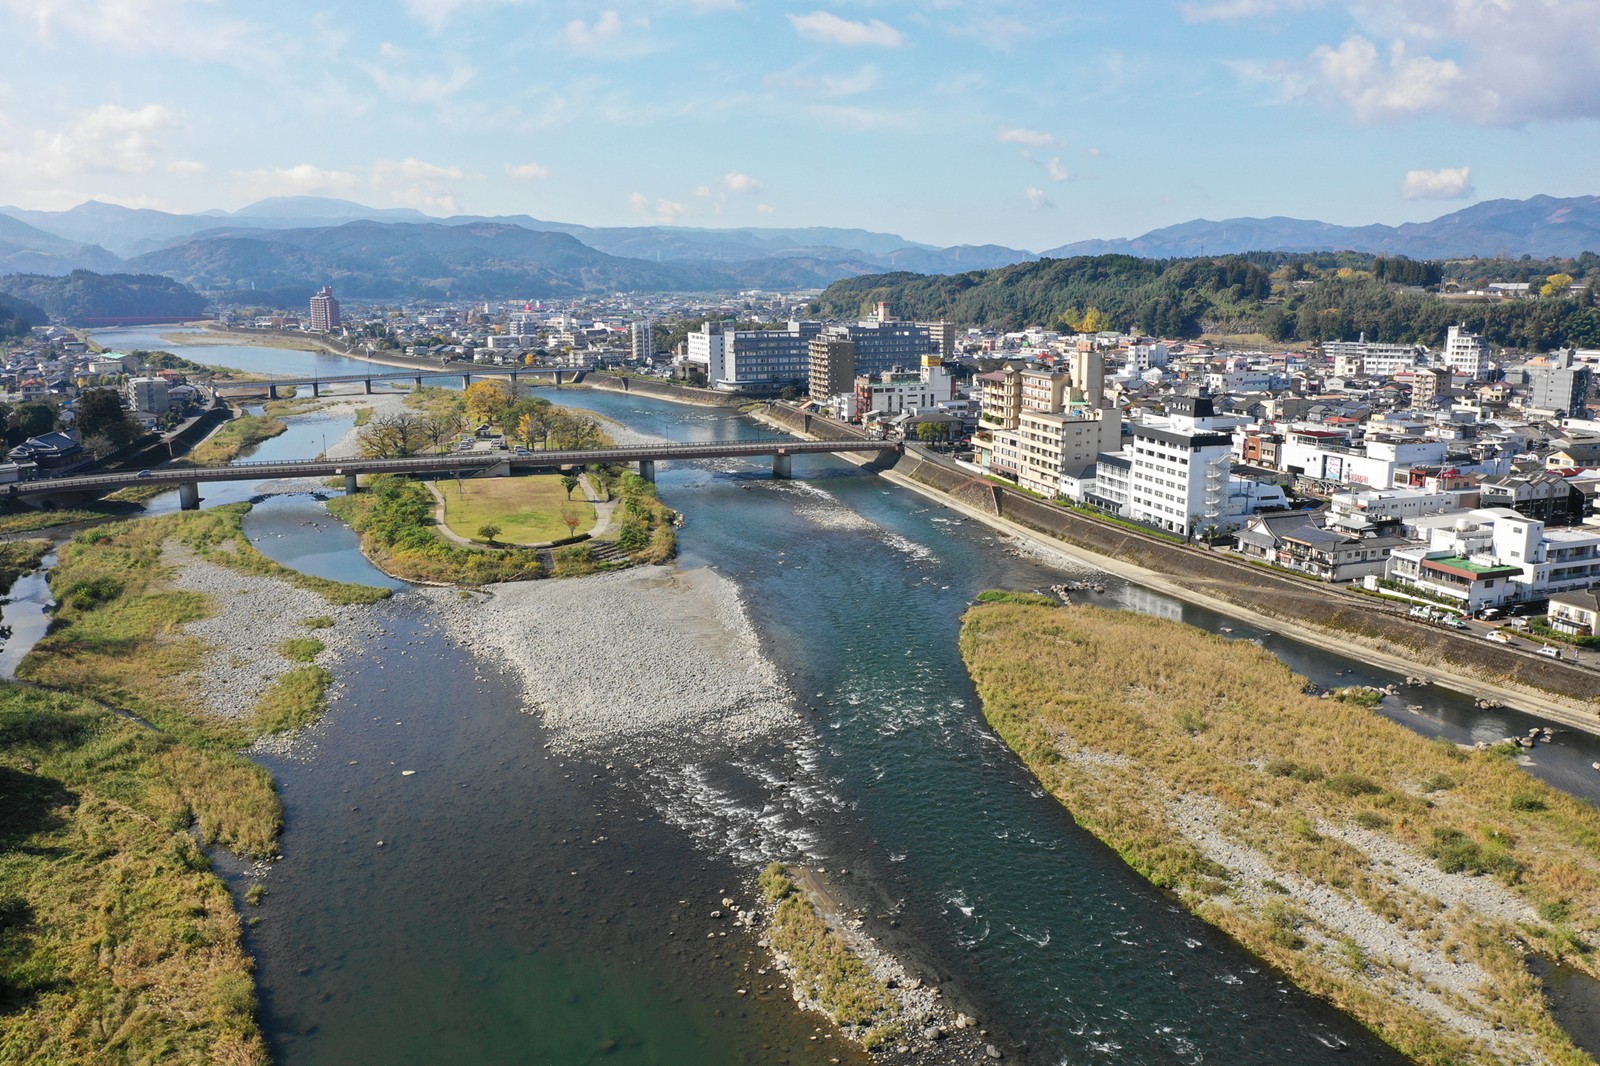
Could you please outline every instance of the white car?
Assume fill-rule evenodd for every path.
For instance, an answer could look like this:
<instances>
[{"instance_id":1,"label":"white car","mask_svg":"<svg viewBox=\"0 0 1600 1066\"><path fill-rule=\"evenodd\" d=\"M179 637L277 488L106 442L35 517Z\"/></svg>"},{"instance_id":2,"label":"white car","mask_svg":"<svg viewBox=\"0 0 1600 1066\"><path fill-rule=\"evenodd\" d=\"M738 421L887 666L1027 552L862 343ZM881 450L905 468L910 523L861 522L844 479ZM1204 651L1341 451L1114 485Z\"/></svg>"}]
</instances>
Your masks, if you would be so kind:
<instances>
[{"instance_id":1,"label":"white car","mask_svg":"<svg viewBox=\"0 0 1600 1066\"><path fill-rule=\"evenodd\" d=\"M1559 649L1550 645L1543 645L1536 650L1538 654L1553 658L1560 658L1561 654Z\"/></svg>"},{"instance_id":2,"label":"white car","mask_svg":"<svg viewBox=\"0 0 1600 1066\"><path fill-rule=\"evenodd\" d=\"M1502 644L1510 644L1510 638L1505 634L1497 630L1484 634L1485 639Z\"/></svg>"}]
</instances>

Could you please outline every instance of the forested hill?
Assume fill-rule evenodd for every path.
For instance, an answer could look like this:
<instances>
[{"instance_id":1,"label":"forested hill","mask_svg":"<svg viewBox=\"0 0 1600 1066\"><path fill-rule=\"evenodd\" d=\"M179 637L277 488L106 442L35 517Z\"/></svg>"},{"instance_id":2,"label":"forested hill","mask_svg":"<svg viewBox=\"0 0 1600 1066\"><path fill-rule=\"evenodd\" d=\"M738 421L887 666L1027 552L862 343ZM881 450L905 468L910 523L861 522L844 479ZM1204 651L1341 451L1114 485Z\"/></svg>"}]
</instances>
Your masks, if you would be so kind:
<instances>
[{"instance_id":1,"label":"forested hill","mask_svg":"<svg viewBox=\"0 0 1600 1066\"><path fill-rule=\"evenodd\" d=\"M44 311L30 302L0 293L0 338L16 338L26 336L33 327L47 325L48 318Z\"/></svg>"},{"instance_id":2,"label":"forested hill","mask_svg":"<svg viewBox=\"0 0 1600 1066\"><path fill-rule=\"evenodd\" d=\"M881 300L899 317L1009 330L1038 326L1066 331L1115 329L1169 338L1193 338L1205 333L1260 334L1273 341L1353 339L1364 331L1369 340L1441 344L1448 325L1460 323L1500 345L1539 351L1562 345L1600 346L1600 258L1589 255L1573 260L1471 260L1440 263L1342 253L1302 255L1261 253L1239 256L1163 260L1111 255L1050 259L958 275L928 276L904 273L865 276L835 282L816 300L816 313L829 317L865 316ZM1551 295L1522 300L1476 301L1442 298L1436 290L1446 280L1474 289L1493 281L1526 281ZM1566 295L1573 281L1581 285L1578 295Z\"/></svg>"},{"instance_id":3,"label":"forested hill","mask_svg":"<svg viewBox=\"0 0 1600 1066\"><path fill-rule=\"evenodd\" d=\"M0 277L0 293L23 300L48 313L53 321L79 325L105 324L120 320L157 320L176 321L199 318L205 310L205 300L190 288L167 277L131 274L101 274L80 270L64 276L14 274Z\"/></svg>"}]
</instances>

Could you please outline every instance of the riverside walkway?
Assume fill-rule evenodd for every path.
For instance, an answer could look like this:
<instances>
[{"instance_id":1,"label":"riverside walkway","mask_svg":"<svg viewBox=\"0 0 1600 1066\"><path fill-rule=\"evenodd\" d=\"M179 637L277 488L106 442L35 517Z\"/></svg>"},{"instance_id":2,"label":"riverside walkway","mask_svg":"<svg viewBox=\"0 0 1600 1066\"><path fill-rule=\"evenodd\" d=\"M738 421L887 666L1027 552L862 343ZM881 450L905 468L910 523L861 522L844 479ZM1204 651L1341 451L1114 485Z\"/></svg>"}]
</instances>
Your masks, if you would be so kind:
<instances>
[{"instance_id":1,"label":"riverside walkway","mask_svg":"<svg viewBox=\"0 0 1600 1066\"><path fill-rule=\"evenodd\" d=\"M360 474L402 473L444 475L501 476L562 468L635 463L642 477L653 482L658 461L771 456L774 477L791 477L792 455L847 452L899 453L898 443L879 441L809 441L784 437L759 440L643 445L611 448L539 451L524 455L503 451L471 451L390 459L319 459L239 463L224 465L170 465L143 471L82 475L14 483L5 486L4 495L15 497L35 495L100 494L135 485L176 485L182 509L196 509L200 502L198 487L201 482L280 479L344 477L346 492L355 492Z\"/></svg>"}]
</instances>

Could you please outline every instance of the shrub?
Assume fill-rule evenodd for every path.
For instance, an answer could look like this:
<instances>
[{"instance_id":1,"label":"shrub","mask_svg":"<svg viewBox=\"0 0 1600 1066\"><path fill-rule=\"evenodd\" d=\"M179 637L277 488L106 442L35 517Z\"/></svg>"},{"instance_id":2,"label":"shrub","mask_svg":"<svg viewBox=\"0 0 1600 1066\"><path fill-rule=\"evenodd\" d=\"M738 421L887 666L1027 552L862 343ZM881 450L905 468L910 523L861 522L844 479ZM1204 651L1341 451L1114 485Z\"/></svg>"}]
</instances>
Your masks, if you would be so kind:
<instances>
[{"instance_id":1,"label":"shrub","mask_svg":"<svg viewBox=\"0 0 1600 1066\"><path fill-rule=\"evenodd\" d=\"M1381 787L1363 775L1351 773L1341 773L1327 777L1326 786L1337 794L1348 797L1377 794L1382 791Z\"/></svg>"},{"instance_id":2,"label":"shrub","mask_svg":"<svg viewBox=\"0 0 1600 1066\"><path fill-rule=\"evenodd\" d=\"M1389 820L1374 811L1363 810L1356 813L1353 818L1353 822L1359 827L1371 830L1387 828L1390 824Z\"/></svg>"},{"instance_id":3,"label":"shrub","mask_svg":"<svg viewBox=\"0 0 1600 1066\"><path fill-rule=\"evenodd\" d=\"M1539 917L1545 921L1555 924L1565 923L1569 918L1571 913L1571 906L1564 902L1549 902L1538 905L1537 912Z\"/></svg>"},{"instance_id":4,"label":"shrub","mask_svg":"<svg viewBox=\"0 0 1600 1066\"><path fill-rule=\"evenodd\" d=\"M1443 773L1436 773L1425 779L1421 784L1421 790L1426 793L1441 791L1447 791L1456 787L1458 783L1451 775Z\"/></svg>"},{"instance_id":5,"label":"shrub","mask_svg":"<svg viewBox=\"0 0 1600 1066\"><path fill-rule=\"evenodd\" d=\"M1528 812L1541 812L1547 809L1546 803L1538 794L1530 792L1517 792L1510 798L1510 805L1513 810Z\"/></svg>"},{"instance_id":6,"label":"shrub","mask_svg":"<svg viewBox=\"0 0 1600 1066\"><path fill-rule=\"evenodd\" d=\"M977 593L977 601L987 603L1008 603L1052 607L1059 607L1060 603L1055 598L1035 593L1013 591L998 589L989 589Z\"/></svg>"}]
</instances>

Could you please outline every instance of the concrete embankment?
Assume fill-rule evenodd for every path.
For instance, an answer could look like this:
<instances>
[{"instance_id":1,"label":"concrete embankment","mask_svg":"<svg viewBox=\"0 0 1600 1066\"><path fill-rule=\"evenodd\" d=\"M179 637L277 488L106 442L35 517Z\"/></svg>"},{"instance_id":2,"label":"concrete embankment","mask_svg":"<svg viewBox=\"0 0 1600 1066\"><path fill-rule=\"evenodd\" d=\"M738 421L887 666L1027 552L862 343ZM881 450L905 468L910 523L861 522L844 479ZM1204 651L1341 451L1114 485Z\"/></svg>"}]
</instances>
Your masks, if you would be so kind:
<instances>
[{"instance_id":1,"label":"concrete embankment","mask_svg":"<svg viewBox=\"0 0 1600 1066\"><path fill-rule=\"evenodd\" d=\"M1343 654L1384 668L1439 680L1466 693L1536 713L1588 732L1600 732L1600 673L1422 624L1407 617L1401 607L1315 581L1289 575L1087 517L997 484L955 465L910 448L884 476L1024 540L1087 561L1146 587L1314 643L1332 646ZM776 404L763 417L780 428L821 439L860 439L860 430Z\"/></svg>"},{"instance_id":2,"label":"concrete embankment","mask_svg":"<svg viewBox=\"0 0 1600 1066\"><path fill-rule=\"evenodd\" d=\"M664 400L701 406L738 407L750 402L750 398L648 378L591 373L584 375L582 384L600 390L642 395Z\"/></svg>"}]
</instances>

